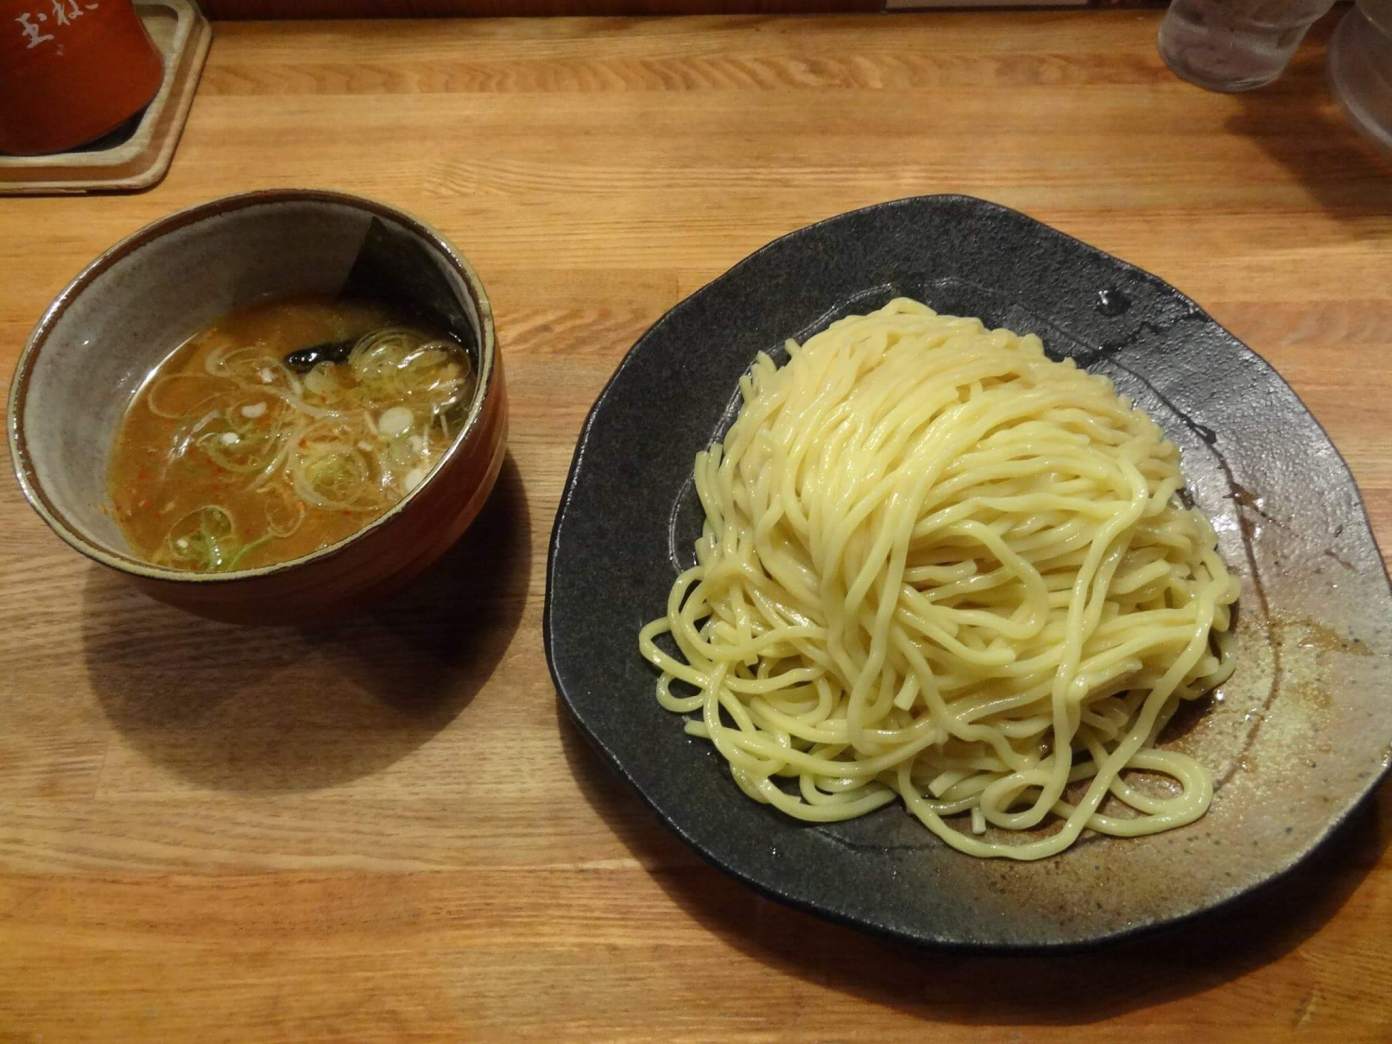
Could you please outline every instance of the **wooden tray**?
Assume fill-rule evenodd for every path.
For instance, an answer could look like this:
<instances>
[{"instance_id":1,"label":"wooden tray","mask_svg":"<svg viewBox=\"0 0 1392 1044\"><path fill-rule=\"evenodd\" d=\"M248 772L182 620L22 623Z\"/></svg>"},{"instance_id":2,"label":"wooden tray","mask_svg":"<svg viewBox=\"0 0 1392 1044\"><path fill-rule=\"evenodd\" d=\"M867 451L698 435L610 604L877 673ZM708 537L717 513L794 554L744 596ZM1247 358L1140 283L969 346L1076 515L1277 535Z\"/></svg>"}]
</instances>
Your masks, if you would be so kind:
<instances>
[{"instance_id":1,"label":"wooden tray","mask_svg":"<svg viewBox=\"0 0 1392 1044\"><path fill-rule=\"evenodd\" d=\"M160 89L133 127L108 136L105 141L81 150L44 156L18 157L0 155L0 195L78 193L105 191L140 191L156 185L166 174L186 120L211 39L211 29L194 0L141 0L135 7L164 59L165 73Z\"/></svg>"}]
</instances>

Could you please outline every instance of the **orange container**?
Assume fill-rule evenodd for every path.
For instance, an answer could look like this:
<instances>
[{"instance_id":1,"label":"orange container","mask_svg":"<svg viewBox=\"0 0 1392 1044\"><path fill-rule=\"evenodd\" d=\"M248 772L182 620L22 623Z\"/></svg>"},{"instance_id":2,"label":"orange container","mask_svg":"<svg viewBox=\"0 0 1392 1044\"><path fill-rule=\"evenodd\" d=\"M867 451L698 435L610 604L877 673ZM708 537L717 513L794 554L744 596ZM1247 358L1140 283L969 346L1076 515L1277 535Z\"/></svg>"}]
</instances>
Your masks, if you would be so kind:
<instances>
[{"instance_id":1,"label":"orange container","mask_svg":"<svg viewBox=\"0 0 1392 1044\"><path fill-rule=\"evenodd\" d=\"M162 61L129 0L0 0L0 151L24 156L66 151L103 136L143 108L157 93L162 79Z\"/></svg>"}]
</instances>

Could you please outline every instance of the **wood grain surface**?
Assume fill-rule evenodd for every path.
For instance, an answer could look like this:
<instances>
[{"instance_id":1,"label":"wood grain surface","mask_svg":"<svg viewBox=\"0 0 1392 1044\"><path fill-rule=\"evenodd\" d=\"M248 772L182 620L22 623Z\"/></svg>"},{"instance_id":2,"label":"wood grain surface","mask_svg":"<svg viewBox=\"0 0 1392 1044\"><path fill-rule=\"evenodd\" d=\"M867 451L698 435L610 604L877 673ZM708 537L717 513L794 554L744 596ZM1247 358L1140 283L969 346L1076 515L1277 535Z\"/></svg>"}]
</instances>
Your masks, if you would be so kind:
<instances>
[{"instance_id":1,"label":"wood grain surface","mask_svg":"<svg viewBox=\"0 0 1392 1044\"><path fill-rule=\"evenodd\" d=\"M867 11L879 11L885 8L885 0L202 0L201 7L213 19L404 18L457 16L518 17L588 15L756 14Z\"/></svg>"},{"instance_id":2,"label":"wood grain surface","mask_svg":"<svg viewBox=\"0 0 1392 1044\"><path fill-rule=\"evenodd\" d=\"M618 15L690 14L752 14L872 11L913 8L990 8L1064 6L1125 7L1166 6L1166 0L201 0L201 8L212 19L318 18L380 18L384 17Z\"/></svg>"},{"instance_id":3,"label":"wood grain surface","mask_svg":"<svg viewBox=\"0 0 1392 1044\"><path fill-rule=\"evenodd\" d=\"M26 334L52 296L92 255L145 222L214 195L263 186L322 186L369 194L432 221L473 259L495 302L513 409L510 459L479 527L410 594L338 629L246 631L202 622L151 602L53 538L6 480L0 495L0 1040L762 1039L1105 1040L1386 1040L1391 1031L1392 795L1384 787L1308 865L1248 903L1166 934L1076 956L1006 958L914 951L770 903L701 863L608 772L560 715L540 644L546 538L584 413L629 345L662 311L771 237L848 208L920 192L969 192L1007 203L1159 274L1193 296L1291 381L1350 461L1384 546L1392 546L1392 164L1348 130L1326 94L1321 27L1280 84L1249 96L1211 95L1173 79L1154 53L1158 12L1031 13L822 18L223 24L169 179L143 196L0 200L0 373L7 379Z\"/></svg>"}]
</instances>

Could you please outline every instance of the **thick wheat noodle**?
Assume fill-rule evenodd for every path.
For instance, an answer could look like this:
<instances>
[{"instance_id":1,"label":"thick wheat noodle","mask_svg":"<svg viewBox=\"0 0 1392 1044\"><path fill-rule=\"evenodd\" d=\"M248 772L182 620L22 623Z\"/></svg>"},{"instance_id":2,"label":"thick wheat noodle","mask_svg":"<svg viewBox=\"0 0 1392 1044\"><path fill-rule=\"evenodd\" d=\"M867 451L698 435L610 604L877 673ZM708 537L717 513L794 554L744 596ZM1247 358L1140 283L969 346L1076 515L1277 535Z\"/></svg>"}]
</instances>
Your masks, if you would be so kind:
<instances>
[{"instance_id":1,"label":"thick wheat noodle","mask_svg":"<svg viewBox=\"0 0 1392 1044\"><path fill-rule=\"evenodd\" d=\"M666 613L639 632L640 651L659 669L658 700L718 749L742 791L799 819L826 822L859 816L898 799L937 836L971 856L1035 859L1063 851L1086 829L1119 836L1149 834L1190 823L1206 811L1213 793L1208 773L1191 758L1154 744L1180 702L1202 696L1229 676L1228 629L1239 586L1217 554L1214 532L1202 514L1180 503L1179 453L1151 419L1117 394L1108 379L1047 358L1040 341L898 299L869 315L844 317L800 346L791 342L782 368L762 354L741 384L742 410L725 438L695 458L695 487L707 515L692 567L672 585ZM1128 770L1170 778L1170 788L1138 785ZM667 631L680 654L673 656L655 641Z\"/></svg>"}]
</instances>

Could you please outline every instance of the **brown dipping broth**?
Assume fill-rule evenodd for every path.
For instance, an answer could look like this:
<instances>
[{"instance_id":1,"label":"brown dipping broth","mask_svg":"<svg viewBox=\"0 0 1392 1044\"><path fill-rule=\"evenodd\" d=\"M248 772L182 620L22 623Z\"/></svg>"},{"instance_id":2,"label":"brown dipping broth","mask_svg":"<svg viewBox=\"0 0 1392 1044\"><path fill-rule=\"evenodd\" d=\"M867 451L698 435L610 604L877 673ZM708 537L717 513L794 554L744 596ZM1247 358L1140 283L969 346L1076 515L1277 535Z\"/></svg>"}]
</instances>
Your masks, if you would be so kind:
<instances>
[{"instance_id":1,"label":"brown dipping broth","mask_svg":"<svg viewBox=\"0 0 1392 1044\"><path fill-rule=\"evenodd\" d=\"M444 453L463 422L477 380L465 351L441 331L399 322L384 306L372 302L303 297L257 305L232 313L181 345L151 373L127 410L114 442L108 477L112 512L135 554L158 565L193 571L251 569L297 559L352 535L404 497ZM316 344L357 340L349 362L321 362L308 374L297 374L284 363L287 354Z\"/></svg>"}]
</instances>

